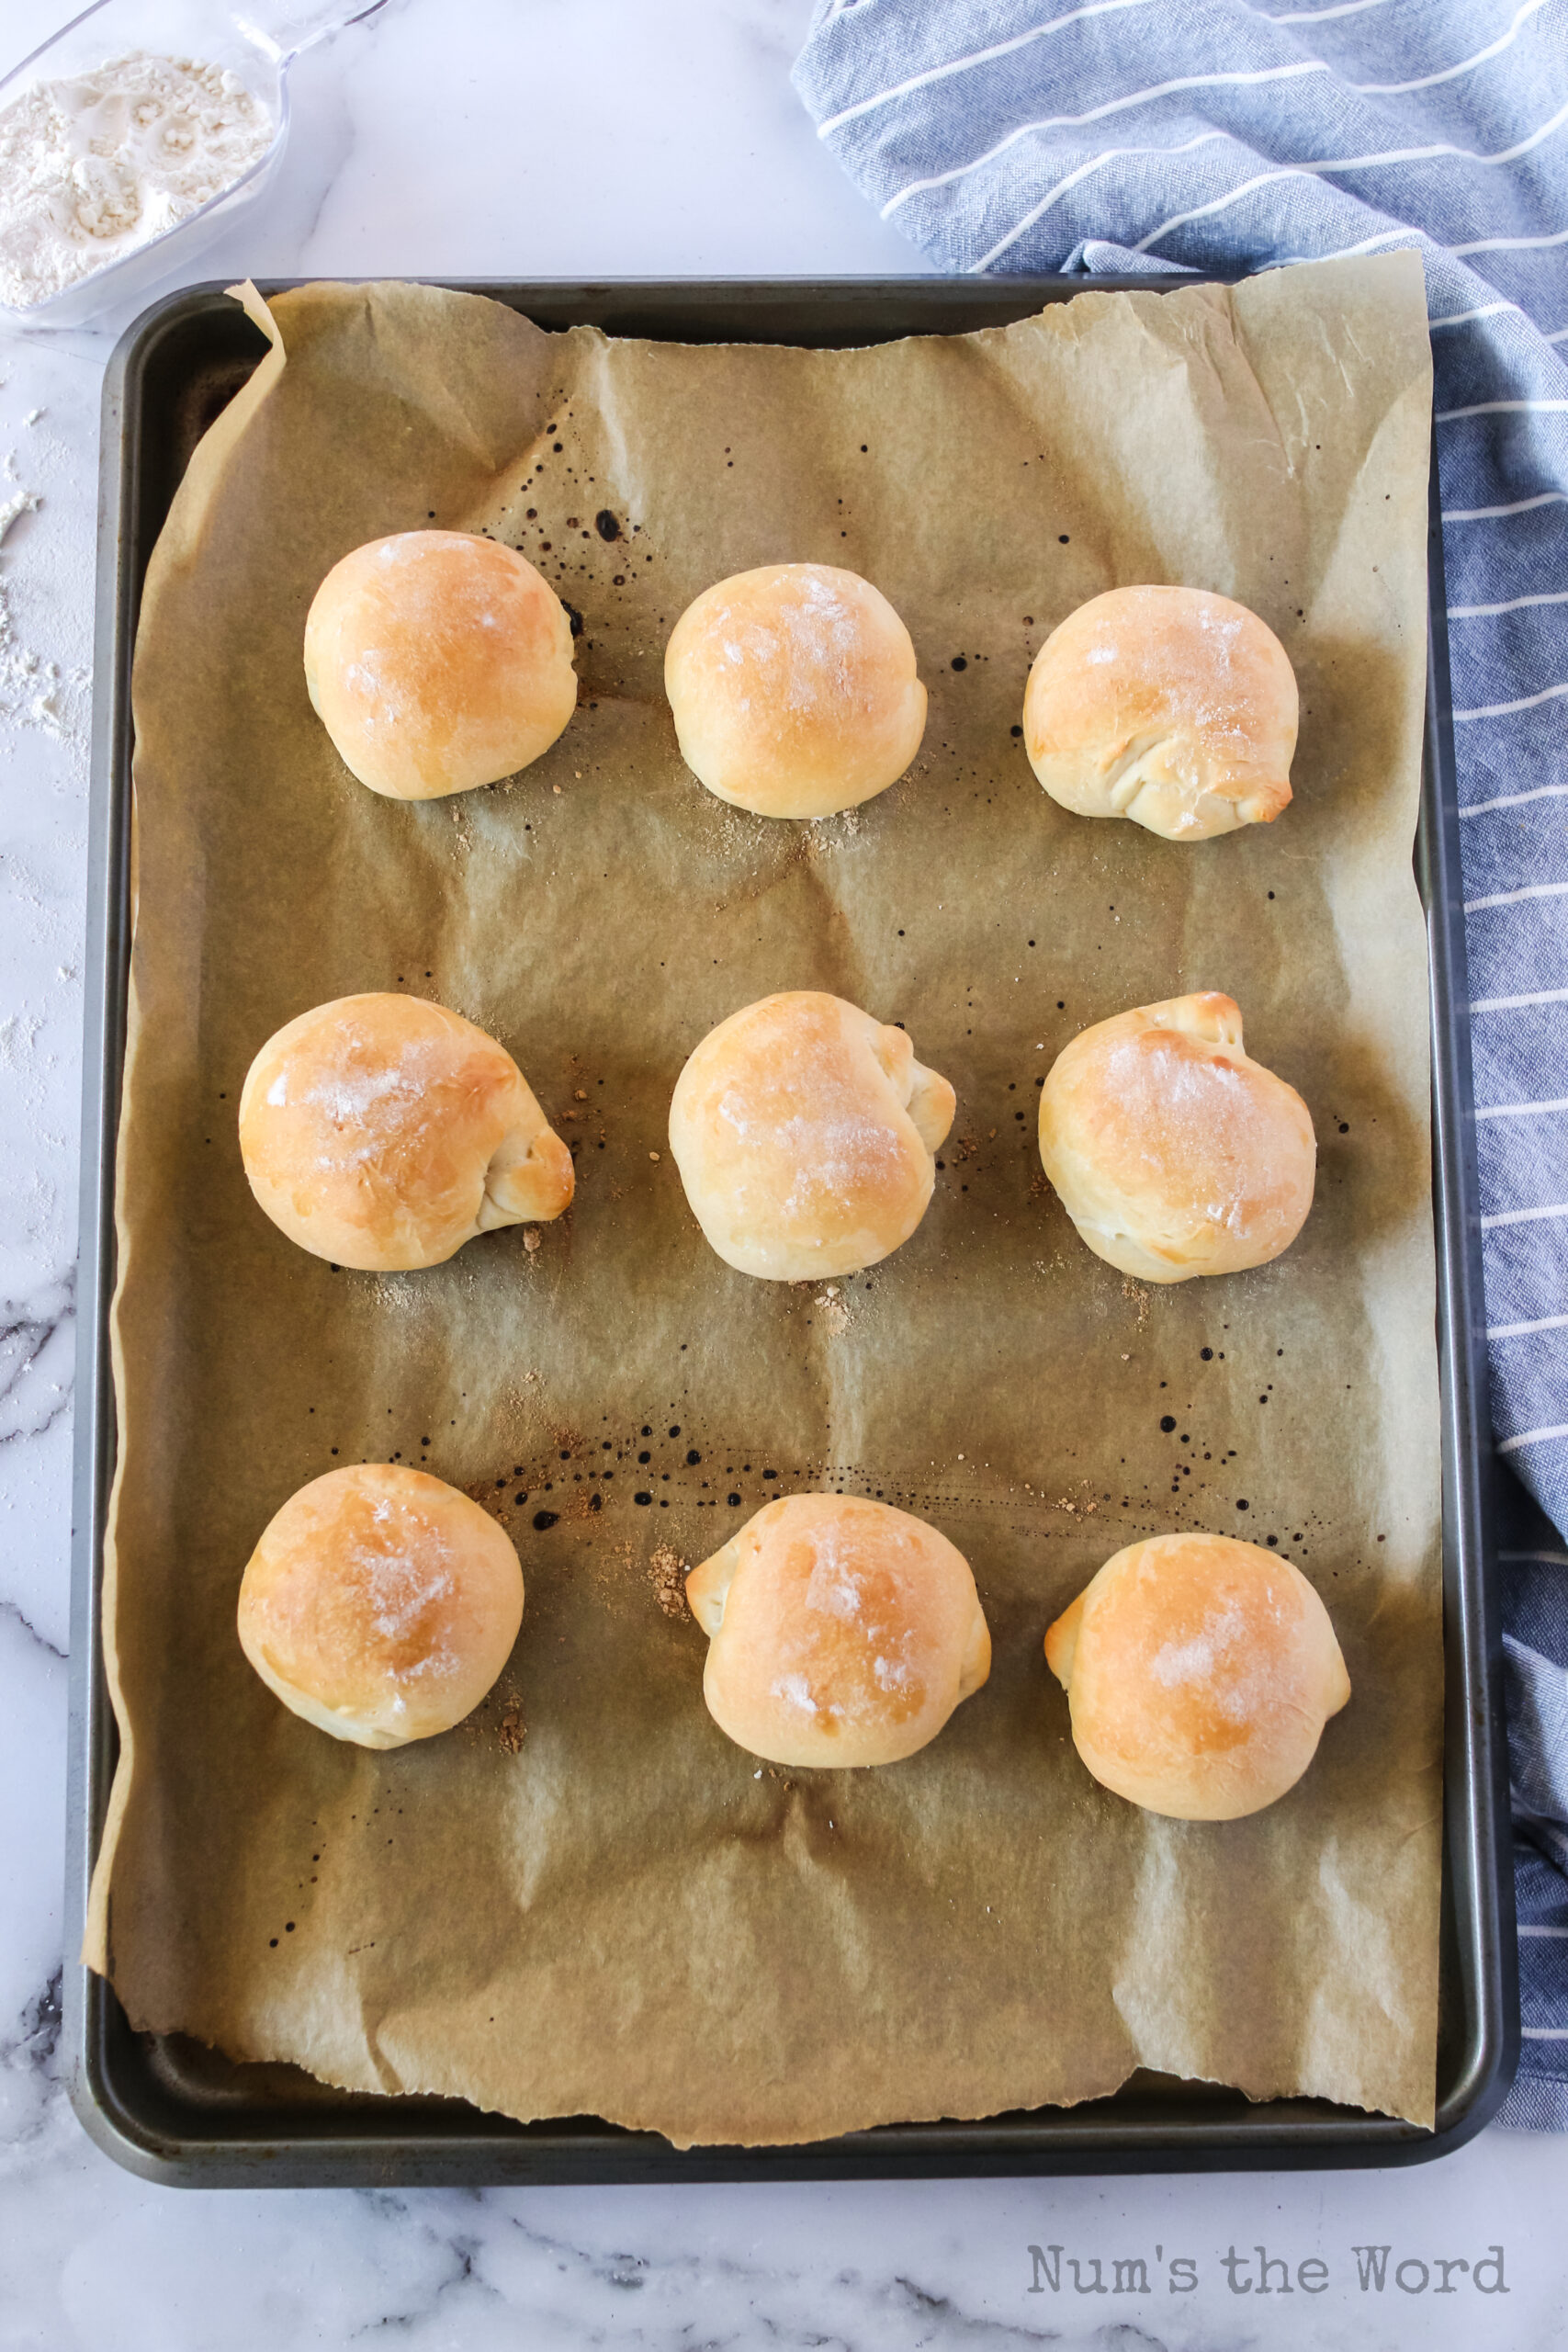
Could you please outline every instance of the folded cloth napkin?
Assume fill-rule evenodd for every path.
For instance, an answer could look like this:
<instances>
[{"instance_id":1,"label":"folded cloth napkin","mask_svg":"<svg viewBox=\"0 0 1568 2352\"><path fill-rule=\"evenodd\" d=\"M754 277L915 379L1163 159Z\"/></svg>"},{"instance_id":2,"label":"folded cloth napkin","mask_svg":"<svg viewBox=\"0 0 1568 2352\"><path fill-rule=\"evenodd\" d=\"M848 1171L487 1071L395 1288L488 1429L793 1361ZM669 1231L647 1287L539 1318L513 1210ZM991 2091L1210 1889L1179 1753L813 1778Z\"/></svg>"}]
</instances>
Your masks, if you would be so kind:
<instances>
[{"instance_id":1,"label":"folded cloth napkin","mask_svg":"<svg viewBox=\"0 0 1568 2352\"><path fill-rule=\"evenodd\" d=\"M1499 1452L1563 1532L1568 1520L1568 0L819 0L793 79L828 144L863 192L927 254L951 272L1238 271L1317 256L1414 246L1424 254L1432 331L1464 875L1494 1419ZM1568 2130L1568 1552L1540 1514L1502 1553L1525 2042L1519 2079L1502 2120Z\"/></svg>"}]
</instances>

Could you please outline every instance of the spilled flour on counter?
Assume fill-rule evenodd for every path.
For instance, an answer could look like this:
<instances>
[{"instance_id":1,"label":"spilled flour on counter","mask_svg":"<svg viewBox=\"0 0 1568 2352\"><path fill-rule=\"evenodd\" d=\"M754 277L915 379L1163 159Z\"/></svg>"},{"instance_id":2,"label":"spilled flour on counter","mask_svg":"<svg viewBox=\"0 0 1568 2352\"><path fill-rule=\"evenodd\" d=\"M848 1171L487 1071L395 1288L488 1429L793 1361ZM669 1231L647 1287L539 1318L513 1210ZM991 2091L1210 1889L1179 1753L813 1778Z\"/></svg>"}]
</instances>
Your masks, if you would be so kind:
<instances>
[{"instance_id":1,"label":"spilled flour on counter","mask_svg":"<svg viewBox=\"0 0 1568 2352\"><path fill-rule=\"evenodd\" d=\"M0 718L35 728L58 741L79 733L73 705L83 700L91 676L85 669L63 676L59 664L38 654L21 641L15 627L3 575L0 571ZM24 514L37 511L41 502L36 492L20 489L0 504L0 549L16 522ZM6 456L0 469L8 479L16 479L15 453Z\"/></svg>"},{"instance_id":2,"label":"spilled flour on counter","mask_svg":"<svg viewBox=\"0 0 1568 2352\"><path fill-rule=\"evenodd\" d=\"M277 130L276 118L234 73L198 61L133 51L108 61L90 74L37 83L0 114L0 301L18 310L30 310L169 230L236 184L266 154Z\"/></svg>"}]
</instances>

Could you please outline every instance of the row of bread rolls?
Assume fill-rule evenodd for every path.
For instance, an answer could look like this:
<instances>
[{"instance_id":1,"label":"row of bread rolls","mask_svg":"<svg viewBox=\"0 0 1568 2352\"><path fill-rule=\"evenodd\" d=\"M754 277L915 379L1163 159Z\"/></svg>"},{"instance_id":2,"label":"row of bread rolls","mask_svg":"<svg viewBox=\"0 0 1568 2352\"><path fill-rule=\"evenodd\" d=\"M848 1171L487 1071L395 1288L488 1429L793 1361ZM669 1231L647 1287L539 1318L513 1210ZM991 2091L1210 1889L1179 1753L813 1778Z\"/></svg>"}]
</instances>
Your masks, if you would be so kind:
<instances>
[{"instance_id":1,"label":"row of bread rolls","mask_svg":"<svg viewBox=\"0 0 1568 2352\"><path fill-rule=\"evenodd\" d=\"M572 1197L572 1163L509 1054L469 1022L418 999L366 995L314 1009L263 1046L241 1097L241 1148L256 1199L291 1239L344 1266L434 1265L492 1227L559 1215ZM1349 1687L1322 1602L1289 1562L1223 1537L1171 1536L1132 1546L1108 1563L1045 1637L1084 1760L1103 1783L1156 1812L1226 1819L1270 1803L1298 1779ZM692 1609L711 1638L704 1690L715 1720L749 1751L790 1765L891 1763L921 1748L989 1672L990 1639L967 1562L931 1527L874 1501L800 1495L772 1503L687 1579ZM837 1274L886 1257L919 1226L955 1105L949 1082L919 1065L907 1035L833 996L795 991L741 1009L703 1039L679 1078L669 1136L690 1204L717 1254L741 1271L778 1281ZM311 1482L274 1518L244 1574L239 1633L255 1670L294 1711L339 1736L383 1747L450 1728L492 1687L522 1624L523 1573L509 1540L477 1505L426 1474L369 1464ZM1040 1153L1084 1240L1113 1264L1163 1283L1266 1262L1292 1240L1311 1204L1315 1144L1304 1104L1243 1050L1240 1014L1227 998L1203 994L1133 1011L1085 1032L1059 1057L1041 1093ZM417 799L491 783L526 765L560 736L577 703L568 616L532 565L481 536L415 531L355 550L321 583L306 627L310 696L352 773L378 792ZM1151 586L1096 597L1053 631L1031 670L1022 718L1027 754L1047 792L1079 814L1125 815L1169 839L1199 839L1276 816L1289 800L1297 695L1288 657L1260 619L1223 596ZM815 817L856 805L896 782L919 749L927 707L907 628L871 583L833 567L784 564L717 582L682 615L668 645L665 680L682 756L716 796L766 816Z\"/></svg>"},{"instance_id":2,"label":"row of bread rolls","mask_svg":"<svg viewBox=\"0 0 1568 2352\"><path fill-rule=\"evenodd\" d=\"M257 1053L241 1091L238 1131L245 1171L258 1204L291 1240L340 1266L384 1271L433 1266L495 1227L558 1216L574 1195L573 1163L511 1056L481 1029L438 1004L403 995L367 994L333 1001L287 1023ZM836 1277L883 1260L915 1232L933 1194L937 1154L953 1123L956 1097L947 1080L919 1064L907 1033L829 993L793 990L764 998L720 1022L692 1052L673 1089L668 1136L689 1204L713 1250L738 1272L779 1282ZM1130 1011L1083 1031L1057 1057L1041 1089L1038 1143L1044 1170L1088 1247L1120 1270L1162 1284L1259 1266L1279 1256L1301 1230L1313 1199L1316 1145L1310 1113L1293 1088L1245 1053L1240 1012L1227 996L1205 992Z\"/></svg>"},{"instance_id":3,"label":"row of bread rolls","mask_svg":"<svg viewBox=\"0 0 1568 2352\"><path fill-rule=\"evenodd\" d=\"M346 554L321 582L306 620L305 665L309 695L344 764L369 788L394 797L417 800L491 784L529 765L560 736L577 706L570 617L546 581L523 556L480 535L423 529L384 537ZM1195 841L1275 818L1287 804L1298 720L1297 682L1282 645L1258 616L1227 597L1187 586L1142 585L1107 591L1070 614L1043 644L1029 675L1021 718L1026 752L1042 786L1063 808L1089 817L1125 816L1167 839ZM682 758L717 797L767 818L812 819L850 808L885 790L907 771L923 739L928 701L907 627L881 592L852 571L796 562L746 571L708 587L678 619L667 647L664 681Z\"/></svg>"},{"instance_id":4,"label":"row of bread rolls","mask_svg":"<svg viewBox=\"0 0 1568 2352\"><path fill-rule=\"evenodd\" d=\"M917 1517L872 1499L803 1492L773 1500L685 1579L691 1611L709 1639L703 1693L715 1723L750 1754L793 1768L872 1767L902 1761L930 1743L991 1671L991 1639L969 1563L940 1532ZM1225 1820L1258 1811L1288 1792L1312 1762L1325 1723L1350 1696L1343 1659L1322 1600L1288 1559L1227 1537L1185 1532L1135 1542L1109 1559L1044 1636L1045 1660L1067 1692L1074 1741L1087 1768L1102 1785L1151 1812L1186 1819ZM293 1713L339 1738L374 1748L394 1747L448 1730L479 1703L504 1668L523 1623L523 1570L508 1537L478 1504L428 1473L369 1463L329 1473L295 1493L266 1527L244 1572L237 1613L241 1644L256 1672Z\"/></svg>"}]
</instances>

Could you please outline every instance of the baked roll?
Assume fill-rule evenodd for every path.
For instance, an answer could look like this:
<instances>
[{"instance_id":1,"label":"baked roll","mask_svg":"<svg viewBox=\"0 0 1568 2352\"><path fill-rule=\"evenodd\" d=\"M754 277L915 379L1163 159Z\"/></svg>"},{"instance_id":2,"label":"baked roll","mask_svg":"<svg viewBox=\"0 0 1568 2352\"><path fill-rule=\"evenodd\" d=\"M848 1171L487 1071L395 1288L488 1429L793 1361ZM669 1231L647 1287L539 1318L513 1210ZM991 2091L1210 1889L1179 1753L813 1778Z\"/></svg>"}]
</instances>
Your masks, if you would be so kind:
<instances>
[{"instance_id":1,"label":"baked roll","mask_svg":"<svg viewBox=\"0 0 1568 2352\"><path fill-rule=\"evenodd\" d=\"M1313 1202L1316 1141L1309 1112L1294 1089L1245 1054L1240 1010L1223 993L1203 992L1127 1012L1083 1031L1058 1057L1041 1092L1038 1136L1043 1167L1083 1240L1109 1263L1146 1282L1168 1283L1262 1265L1280 1255L1299 1233Z\"/></svg>"},{"instance_id":2,"label":"baked roll","mask_svg":"<svg viewBox=\"0 0 1568 2352\"><path fill-rule=\"evenodd\" d=\"M711 1641L704 1675L704 1697L718 1727L749 1753L789 1766L845 1767L892 1763L911 1755L936 1736L958 1704L986 1680L990 1668L990 1638L968 1563L936 1528L874 1499L812 1493L784 1497L763 1508L716 1554L689 1575L688 1605Z\"/></svg>"},{"instance_id":3,"label":"baked roll","mask_svg":"<svg viewBox=\"0 0 1568 2352\"><path fill-rule=\"evenodd\" d=\"M1183 1820L1228 1820L1260 1811L1292 1789L1313 1760L1325 1721L1347 1704L1351 1686L1324 1602L1292 1563L1258 1546L1217 1535L1188 1533L1157 1536L1125 1547L1106 1563L1045 1635L1045 1660L1068 1694L1073 1740L1088 1770L1106 1788L1151 1812Z\"/></svg>"},{"instance_id":4,"label":"baked roll","mask_svg":"<svg viewBox=\"0 0 1568 2352\"><path fill-rule=\"evenodd\" d=\"M478 534L420 529L378 539L344 556L323 579L309 611L303 647L309 697L344 763L361 783L387 797L415 801L463 791L510 776L539 757L560 735L577 706L570 616L547 582L523 556Z\"/></svg>"},{"instance_id":5,"label":"baked roll","mask_svg":"<svg viewBox=\"0 0 1568 2352\"><path fill-rule=\"evenodd\" d=\"M708 1034L687 1060L675 1087L668 1125L671 1147L691 1206L714 1250L737 1271L774 1281L807 1280L844 1273L882 1260L908 1238L922 1218L934 1187L934 1157L952 1124L956 1097L947 1080L918 1063L906 1033L828 993L795 991L772 995L729 1016Z\"/></svg>"},{"instance_id":6,"label":"baked roll","mask_svg":"<svg viewBox=\"0 0 1568 2352\"><path fill-rule=\"evenodd\" d=\"M682 757L702 783L718 797L762 816L813 819L855 806L885 789L902 775L919 748L928 703L908 632L890 604L874 585L845 569L809 563L769 566L735 575L705 591L679 618L666 649L665 681Z\"/></svg>"},{"instance_id":7,"label":"baked roll","mask_svg":"<svg viewBox=\"0 0 1568 2352\"><path fill-rule=\"evenodd\" d=\"M244 1571L238 1605L238 1634L245 1656L260 1678L294 1713L337 1738L378 1750L444 1733L470 1713L491 1689L510 1657L524 1614L524 1579L517 1555L506 1534L477 1503L434 1476L393 1464L367 1464L333 1471L299 1489L268 1522Z\"/></svg>"},{"instance_id":8,"label":"baked roll","mask_svg":"<svg viewBox=\"0 0 1568 2352\"><path fill-rule=\"evenodd\" d=\"M1276 818L1292 797L1289 776L1298 728L1298 691L1291 661L1272 630L1252 611L1224 596L1182 586L1135 586L1108 591L1072 612L1043 642L1031 670L1023 707L1024 741L1031 764L1047 794L1074 813L1094 817L1125 816L1168 840L1196 841Z\"/></svg>"},{"instance_id":9,"label":"baked roll","mask_svg":"<svg viewBox=\"0 0 1568 2352\"><path fill-rule=\"evenodd\" d=\"M261 1048L246 1075L239 1107L239 1137L245 1171L257 1203L291 1241L341 1266L384 1271L435 1266L481 1232L527 1220L553 1220L573 1198L574 1173L569 1149L551 1128L512 1057L484 1031L441 1005L389 992L334 1000L288 1023Z\"/></svg>"}]
</instances>

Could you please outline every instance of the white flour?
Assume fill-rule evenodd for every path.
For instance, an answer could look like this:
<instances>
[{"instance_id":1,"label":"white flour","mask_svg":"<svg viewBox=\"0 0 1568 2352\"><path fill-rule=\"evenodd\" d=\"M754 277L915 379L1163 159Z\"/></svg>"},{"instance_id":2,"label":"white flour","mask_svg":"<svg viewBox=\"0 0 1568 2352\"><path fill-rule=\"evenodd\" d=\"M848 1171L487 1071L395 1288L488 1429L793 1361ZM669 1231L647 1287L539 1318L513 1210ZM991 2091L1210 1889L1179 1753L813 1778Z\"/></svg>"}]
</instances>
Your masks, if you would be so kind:
<instances>
[{"instance_id":1,"label":"white flour","mask_svg":"<svg viewBox=\"0 0 1568 2352\"><path fill-rule=\"evenodd\" d=\"M57 741L67 740L68 723L88 681L83 670L63 677L60 666L28 648L17 635L4 577L0 574L0 719L35 728ZM0 548L19 516L37 510L41 503L36 492L20 489L0 505ZM17 472L14 451L0 460L0 475L12 480Z\"/></svg>"},{"instance_id":2,"label":"white flour","mask_svg":"<svg viewBox=\"0 0 1568 2352\"><path fill-rule=\"evenodd\" d=\"M137 51L109 61L91 74L37 84L0 115L0 303L29 310L165 232L230 188L265 155L276 131L276 119L235 74L209 63Z\"/></svg>"}]
</instances>

